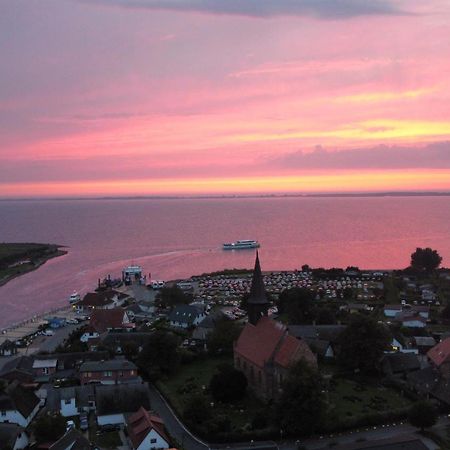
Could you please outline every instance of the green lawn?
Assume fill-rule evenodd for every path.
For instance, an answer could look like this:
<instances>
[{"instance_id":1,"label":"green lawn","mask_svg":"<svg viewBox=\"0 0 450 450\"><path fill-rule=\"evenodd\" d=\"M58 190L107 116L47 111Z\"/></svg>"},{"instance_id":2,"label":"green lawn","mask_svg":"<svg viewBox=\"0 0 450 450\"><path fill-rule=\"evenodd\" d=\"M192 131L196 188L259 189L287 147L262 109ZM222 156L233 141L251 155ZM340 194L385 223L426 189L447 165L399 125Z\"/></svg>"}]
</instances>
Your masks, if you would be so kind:
<instances>
[{"instance_id":1,"label":"green lawn","mask_svg":"<svg viewBox=\"0 0 450 450\"><path fill-rule=\"evenodd\" d=\"M177 414L181 416L187 401L194 394L203 393L214 404L213 408L217 416L224 416L230 419L233 430L239 430L247 426L251 421L255 414L264 409L264 404L249 391L243 400L229 405L214 403L213 399L208 392L208 386L211 378L215 372L217 367L222 364L234 364L231 356L227 357L219 357L197 360L187 365L183 365L174 376L167 380L158 382L158 387L164 395L170 402L177 412Z\"/></svg>"},{"instance_id":2,"label":"green lawn","mask_svg":"<svg viewBox=\"0 0 450 450\"><path fill-rule=\"evenodd\" d=\"M112 431L110 432L106 432L100 435L92 434L90 436L90 440L98 446L102 448L111 449L115 449L123 444L122 443L118 431Z\"/></svg>"},{"instance_id":3,"label":"green lawn","mask_svg":"<svg viewBox=\"0 0 450 450\"><path fill-rule=\"evenodd\" d=\"M328 395L328 399L331 409L335 415L341 418L352 418L369 414L386 413L400 410L411 406L411 401L406 398L401 396L397 391L376 384L372 384L365 381L360 383L351 380L341 379L335 379L330 388Z\"/></svg>"}]
</instances>

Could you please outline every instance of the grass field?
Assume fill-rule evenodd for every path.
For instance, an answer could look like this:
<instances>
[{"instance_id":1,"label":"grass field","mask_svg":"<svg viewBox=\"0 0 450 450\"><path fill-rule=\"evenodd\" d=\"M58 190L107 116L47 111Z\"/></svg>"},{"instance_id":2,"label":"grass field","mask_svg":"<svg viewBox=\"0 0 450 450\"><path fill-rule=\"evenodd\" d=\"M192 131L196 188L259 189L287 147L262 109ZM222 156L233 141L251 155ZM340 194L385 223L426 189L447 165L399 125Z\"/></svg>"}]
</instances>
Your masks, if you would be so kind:
<instances>
[{"instance_id":1,"label":"grass field","mask_svg":"<svg viewBox=\"0 0 450 450\"><path fill-rule=\"evenodd\" d=\"M233 364L232 357L217 357L215 358L201 359L181 367L174 376L163 382L158 382L158 387L164 395L170 402L177 412L177 414L181 416L188 400L192 395L201 393L207 396L210 402L215 402L208 392L208 386L211 378L215 372L217 367L222 364ZM230 421L232 430L239 430L249 425L254 416L264 409L264 404L249 391L245 398L238 402L231 404L214 404L213 410L217 416L227 417Z\"/></svg>"},{"instance_id":2,"label":"grass field","mask_svg":"<svg viewBox=\"0 0 450 450\"><path fill-rule=\"evenodd\" d=\"M328 393L328 399L331 409L336 416L343 418L355 418L370 414L384 413L401 410L410 407L412 403L407 398L403 397L395 390L365 381L360 383L351 380L343 379L335 379Z\"/></svg>"}]
</instances>

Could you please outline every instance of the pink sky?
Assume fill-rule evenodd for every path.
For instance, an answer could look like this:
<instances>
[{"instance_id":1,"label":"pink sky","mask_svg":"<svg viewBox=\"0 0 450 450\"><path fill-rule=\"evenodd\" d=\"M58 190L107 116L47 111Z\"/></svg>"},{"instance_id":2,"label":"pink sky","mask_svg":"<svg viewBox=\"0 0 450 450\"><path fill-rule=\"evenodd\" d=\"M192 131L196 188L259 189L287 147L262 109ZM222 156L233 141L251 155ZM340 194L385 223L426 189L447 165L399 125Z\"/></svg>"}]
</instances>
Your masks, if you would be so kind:
<instances>
[{"instance_id":1,"label":"pink sky","mask_svg":"<svg viewBox=\"0 0 450 450\"><path fill-rule=\"evenodd\" d=\"M405 190L450 191L450 4L444 0L417 1L371 0L161 0L3 0L0 5L0 197L254 193L279 192L331 192Z\"/></svg>"}]
</instances>

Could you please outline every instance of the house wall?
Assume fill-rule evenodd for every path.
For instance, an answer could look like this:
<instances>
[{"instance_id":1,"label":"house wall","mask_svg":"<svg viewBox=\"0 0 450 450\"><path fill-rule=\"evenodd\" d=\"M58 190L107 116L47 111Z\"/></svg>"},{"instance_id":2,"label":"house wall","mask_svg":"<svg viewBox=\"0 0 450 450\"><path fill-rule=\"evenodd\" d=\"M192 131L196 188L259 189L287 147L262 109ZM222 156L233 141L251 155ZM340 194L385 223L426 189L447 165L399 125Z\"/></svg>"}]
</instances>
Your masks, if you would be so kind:
<instances>
[{"instance_id":1,"label":"house wall","mask_svg":"<svg viewBox=\"0 0 450 450\"><path fill-rule=\"evenodd\" d=\"M271 398L273 394L272 379L266 368L262 368L254 364L250 361L243 357L239 353L235 353L234 358L235 368L243 372L247 379L249 387L260 397L264 399Z\"/></svg>"},{"instance_id":2,"label":"house wall","mask_svg":"<svg viewBox=\"0 0 450 450\"><path fill-rule=\"evenodd\" d=\"M36 368L32 369L33 371L33 375L36 377L51 375L55 374L56 372L56 367L48 367L44 368Z\"/></svg>"},{"instance_id":3,"label":"house wall","mask_svg":"<svg viewBox=\"0 0 450 450\"><path fill-rule=\"evenodd\" d=\"M77 415L79 415L78 409L76 403L75 398L70 398L72 399L68 399L69 403L66 403L66 400L61 400L60 403L60 409L61 415L65 417L69 417Z\"/></svg>"},{"instance_id":4,"label":"house wall","mask_svg":"<svg viewBox=\"0 0 450 450\"><path fill-rule=\"evenodd\" d=\"M425 326L426 325L422 322L417 320L414 320L410 321L403 321L402 324L404 327L415 328L424 328Z\"/></svg>"},{"instance_id":5,"label":"house wall","mask_svg":"<svg viewBox=\"0 0 450 450\"><path fill-rule=\"evenodd\" d=\"M118 370L116 371L112 371L111 375L107 375L107 371L91 372L81 372L80 377L81 384L86 384L94 382L99 382L106 385L128 383L126 382L137 377L137 370Z\"/></svg>"},{"instance_id":6,"label":"house wall","mask_svg":"<svg viewBox=\"0 0 450 450\"><path fill-rule=\"evenodd\" d=\"M124 416L121 412L120 414L102 415L98 415L97 418L97 422L99 426L102 426L110 424L125 424L125 420Z\"/></svg>"},{"instance_id":7,"label":"house wall","mask_svg":"<svg viewBox=\"0 0 450 450\"><path fill-rule=\"evenodd\" d=\"M23 430L16 440L13 450L21 450L27 447L29 443L29 440L27 435Z\"/></svg>"},{"instance_id":8,"label":"house wall","mask_svg":"<svg viewBox=\"0 0 450 450\"><path fill-rule=\"evenodd\" d=\"M4 411L0 412L0 422L5 423L14 423L23 427L26 428L30 423L39 410L40 405L38 403L34 410L31 413L26 419L19 411L15 410ZM4 415L1 413L5 413Z\"/></svg>"},{"instance_id":9,"label":"house wall","mask_svg":"<svg viewBox=\"0 0 450 450\"><path fill-rule=\"evenodd\" d=\"M400 310L395 310L385 309L384 311L384 315L387 317L393 317L397 316L395 315L402 311Z\"/></svg>"},{"instance_id":10,"label":"house wall","mask_svg":"<svg viewBox=\"0 0 450 450\"><path fill-rule=\"evenodd\" d=\"M168 449L169 445L166 440L161 437L153 428L136 450L147 450L164 449Z\"/></svg>"}]
</instances>

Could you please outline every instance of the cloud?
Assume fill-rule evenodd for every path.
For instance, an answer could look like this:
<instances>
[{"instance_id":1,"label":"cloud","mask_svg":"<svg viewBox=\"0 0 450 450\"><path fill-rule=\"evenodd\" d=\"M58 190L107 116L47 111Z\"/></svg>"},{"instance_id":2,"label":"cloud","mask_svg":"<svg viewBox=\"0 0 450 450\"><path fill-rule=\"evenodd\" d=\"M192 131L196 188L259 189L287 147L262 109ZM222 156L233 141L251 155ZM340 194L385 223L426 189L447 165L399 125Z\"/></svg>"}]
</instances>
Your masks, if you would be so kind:
<instances>
[{"instance_id":1,"label":"cloud","mask_svg":"<svg viewBox=\"0 0 450 450\"><path fill-rule=\"evenodd\" d=\"M267 162L276 166L281 169L301 170L322 169L326 170L331 169L343 170L348 169L386 169L441 169L450 168L450 141L432 143L422 147L392 146L382 145L369 148L334 151L329 151L318 145L313 152L299 151L272 158Z\"/></svg>"},{"instance_id":2,"label":"cloud","mask_svg":"<svg viewBox=\"0 0 450 450\"><path fill-rule=\"evenodd\" d=\"M234 15L265 18L280 16L311 16L323 19L343 19L367 15L390 15L407 14L398 7L395 0L265 0L77 0L85 3L98 4L135 9L166 10L192 12L197 12L220 15Z\"/></svg>"}]
</instances>

